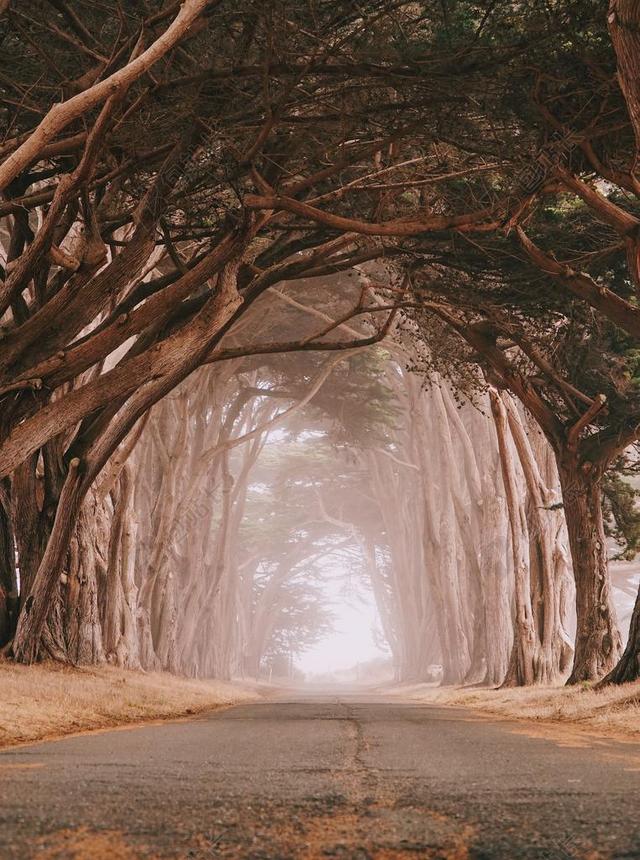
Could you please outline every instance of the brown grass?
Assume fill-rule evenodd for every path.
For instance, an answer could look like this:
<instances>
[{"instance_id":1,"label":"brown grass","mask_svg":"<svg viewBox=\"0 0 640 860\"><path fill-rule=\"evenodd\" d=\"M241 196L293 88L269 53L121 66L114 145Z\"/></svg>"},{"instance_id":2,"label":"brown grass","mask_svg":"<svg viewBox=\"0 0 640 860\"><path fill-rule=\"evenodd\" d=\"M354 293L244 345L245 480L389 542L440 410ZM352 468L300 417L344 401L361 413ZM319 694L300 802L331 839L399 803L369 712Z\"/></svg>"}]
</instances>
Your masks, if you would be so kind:
<instances>
[{"instance_id":1,"label":"brown grass","mask_svg":"<svg viewBox=\"0 0 640 860\"><path fill-rule=\"evenodd\" d=\"M0 747L61 736L66 734L133 723L186 716L214 708L259 698L258 689L224 682L187 679L164 673L146 673L124 670L109 666L88 669L67 667L52 663L26 666L0 661Z\"/></svg>"},{"instance_id":2,"label":"brown grass","mask_svg":"<svg viewBox=\"0 0 640 860\"><path fill-rule=\"evenodd\" d=\"M414 700L451 706L462 706L490 714L509 718L568 724L604 734L624 735L640 739L640 682L594 690L586 686L570 687L543 687L496 689L462 688L440 688L425 684L393 688L393 694Z\"/></svg>"},{"instance_id":3,"label":"brown grass","mask_svg":"<svg viewBox=\"0 0 640 860\"><path fill-rule=\"evenodd\" d=\"M121 834L113 831L106 831L99 833L94 833L82 827L76 830L62 830L35 840L38 860L139 860L142 856L139 851L130 846ZM145 852L145 857L152 856Z\"/></svg>"}]
</instances>

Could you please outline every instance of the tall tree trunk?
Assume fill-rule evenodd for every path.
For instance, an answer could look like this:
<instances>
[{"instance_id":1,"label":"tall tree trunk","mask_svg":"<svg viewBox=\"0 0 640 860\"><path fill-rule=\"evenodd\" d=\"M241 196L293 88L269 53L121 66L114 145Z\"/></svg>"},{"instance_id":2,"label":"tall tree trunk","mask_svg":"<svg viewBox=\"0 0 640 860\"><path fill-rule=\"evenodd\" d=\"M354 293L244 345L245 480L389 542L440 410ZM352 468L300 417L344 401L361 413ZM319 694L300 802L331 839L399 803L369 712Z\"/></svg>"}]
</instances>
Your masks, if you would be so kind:
<instances>
[{"instance_id":1,"label":"tall tree trunk","mask_svg":"<svg viewBox=\"0 0 640 860\"><path fill-rule=\"evenodd\" d=\"M513 591L513 578L509 537L508 510L503 484L495 479L501 468L495 426L483 416L479 416L475 407L471 407L474 413L475 425L474 439L479 450L484 452L484 456L478 457L483 501L481 527L481 575L482 621L485 630L486 664L486 684L494 686L500 685L506 677L513 645L513 628L511 616L511 599Z\"/></svg>"},{"instance_id":2,"label":"tall tree trunk","mask_svg":"<svg viewBox=\"0 0 640 860\"><path fill-rule=\"evenodd\" d=\"M11 517L14 527L15 547L19 561L20 577L20 609L24 604L44 554L51 526L47 510L43 510L43 498L42 481L37 477L36 470L38 457L33 455L16 469L11 478Z\"/></svg>"},{"instance_id":3,"label":"tall tree trunk","mask_svg":"<svg viewBox=\"0 0 640 860\"><path fill-rule=\"evenodd\" d=\"M72 460L65 484L61 494L52 531L43 557L23 607L18 623L13 649L14 657L21 662L34 663L43 652L43 632L59 591L60 581L64 563L77 522L83 495L80 475L78 474L79 460ZM44 651L51 653L50 643L46 642Z\"/></svg>"},{"instance_id":4,"label":"tall tree trunk","mask_svg":"<svg viewBox=\"0 0 640 860\"><path fill-rule=\"evenodd\" d=\"M576 602L577 624L574 663L568 684L599 680L613 669L620 656L621 644L611 592L602 509L601 475L585 469L572 452L565 452L564 456L557 457L576 588Z\"/></svg>"},{"instance_id":5,"label":"tall tree trunk","mask_svg":"<svg viewBox=\"0 0 640 860\"><path fill-rule=\"evenodd\" d=\"M443 651L443 684L459 684L465 679L471 667L470 641L474 633L469 596L465 588L465 576L473 565L478 573L477 545L471 538L475 524L467 487L461 486L472 480L471 465L454 447L452 436L452 422L447 414L442 387L435 384L428 399L422 396L422 408L430 413L426 416L431 428L431 440L438 439L439 455L430 463L423 459L421 465L427 519L436 526L432 536L439 545L439 559L434 560L434 591L441 604L437 614L441 630L441 643ZM424 459L429 441L427 437L420 446L420 453ZM470 473L460 476L460 468Z\"/></svg>"},{"instance_id":6,"label":"tall tree trunk","mask_svg":"<svg viewBox=\"0 0 640 860\"><path fill-rule=\"evenodd\" d=\"M10 643L14 635L18 609L18 593L17 576L15 560L15 548L11 515L11 508L8 481L1 481L0 486L0 649Z\"/></svg>"},{"instance_id":7,"label":"tall tree trunk","mask_svg":"<svg viewBox=\"0 0 640 860\"><path fill-rule=\"evenodd\" d=\"M530 572L525 542L527 532L526 517L517 485L512 447L509 443L507 413L500 395L497 391L490 390L490 398L498 439L502 474L509 514L515 583L514 643L508 671L503 686L528 686L539 680L540 647L535 628L531 598Z\"/></svg>"},{"instance_id":8,"label":"tall tree trunk","mask_svg":"<svg viewBox=\"0 0 640 860\"><path fill-rule=\"evenodd\" d=\"M102 643L102 631L98 606L98 588L96 564L96 521L95 500L90 496L82 506L69 550L66 578L66 597L64 635L66 642L66 653L73 664L86 665L95 665L105 661Z\"/></svg>"},{"instance_id":9,"label":"tall tree trunk","mask_svg":"<svg viewBox=\"0 0 640 860\"><path fill-rule=\"evenodd\" d=\"M557 497L544 482L536 458L515 403L509 397L504 398L512 437L525 480L527 493L526 512L529 547L529 572L534 623L540 645L539 659L536 674L536 681L549 684L558 681L568 665L569 653L561 610L561 595L565 573L564 556L557 544L558 520L557 512L551 510Z\"/></svg>"},{"instance_id":10,"label":"tall tree trunk","mask_svg":"<svg viewBox=\"0 0 640 860\"><path fill-rule=\"evenodd\" d=\"M140 665L137 623L137 590L134 577L136 526L133 515L132 504L133 484L130 465L125 465L111 494L114 504L113 518L110 529L103 613L103 641L107 660L120 666L137 669Z\"/></svg>"}]
</instances>

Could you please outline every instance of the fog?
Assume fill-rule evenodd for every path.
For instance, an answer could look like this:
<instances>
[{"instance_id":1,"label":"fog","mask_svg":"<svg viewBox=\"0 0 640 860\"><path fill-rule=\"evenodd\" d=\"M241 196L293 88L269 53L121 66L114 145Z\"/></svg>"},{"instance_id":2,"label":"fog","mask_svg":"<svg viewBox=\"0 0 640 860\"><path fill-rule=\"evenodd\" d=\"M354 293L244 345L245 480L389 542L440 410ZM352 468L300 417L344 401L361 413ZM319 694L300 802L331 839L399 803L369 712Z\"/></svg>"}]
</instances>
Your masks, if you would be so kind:
<instances>
[{"instance_id":1,"label":"fog","mask_svg":"<svg viewBox=\"0 0 640 860\"><path fill-rule=\"evenodd\" d=\"M136 531L134 576L148 626L138 624L138 641L120 642L122 662L128 661L127 648L143 657L141 662L201 677L253 677L300 682L340 674L345 681L379 680L501 683L509 670L518 682L525 667L508 664L519 632L513 621L513 601L552 589L556 607L543 677L558 677L568 669L573 618L573 586L557 476L550 451L540 432L506 395L479 389L474 401L456 402L450 384L436 374L406 369L416 353L401 343L332 355L312 353L234 362L202 369L154 409L134 452L132 521ZM291 324L303 328L308 319L299 306L299 285L288 292L296 297ZM545 510L533 504L532 492L544 494ZM338 317L344 295L331 312ZM527 475L535 468L534 491Z\"/></svg>"},{"instance_id":2,"label":"fog","mask_svg":"<svg viewBox=\"0 0 640 860\"><path fill-rule=\"evenodd\" d=\"M308 681L318 680L317 676L327 676L340 670L353 669L359 664L366 664L372 661L385 660L391 664L391 655L388 644L382 635L380 618L372 591L364 585L355 585L352 580L345 583L338 569L326 580L325 593L334 616L332 631L300 655L296 662Z\"/></svg>"},{"instance_id":3,"label":"fog","mask_svg":"<svg viewBox=\"0 0 640 860\"><path fill-rule=\"evenodd\" d=\"M433 682L456 684L518 685L564 681L571 668L576 625L574 577L562 490L554 454L539 425L513 396L474 371L466 381L441 374L415 324L407 318L386 339L358 349L343 349L344 330L359 339L377 330L373 313L340 323L366 292L372 303L382 301L388 273L379 268L350 278L326 276L322 301L305 280L295 281L257 300L246 321L225 338L226 359L200 368L153 408L126 444L125 453L92 489L79 519L79 546L95 541L93 556L79 558L86 590L81 595L89 615L72 639L79 663L105 659L124 667L167 670L198 678L246 678L291 683L336 680L346 683ZM614 596L624 626L632 609L636 569L613 566ZM262 354L260 344L295 338L303 345L316 336L329 348ZM618 551L613 519L608 513L610 555Z\"/></svg>"}]
</instances>

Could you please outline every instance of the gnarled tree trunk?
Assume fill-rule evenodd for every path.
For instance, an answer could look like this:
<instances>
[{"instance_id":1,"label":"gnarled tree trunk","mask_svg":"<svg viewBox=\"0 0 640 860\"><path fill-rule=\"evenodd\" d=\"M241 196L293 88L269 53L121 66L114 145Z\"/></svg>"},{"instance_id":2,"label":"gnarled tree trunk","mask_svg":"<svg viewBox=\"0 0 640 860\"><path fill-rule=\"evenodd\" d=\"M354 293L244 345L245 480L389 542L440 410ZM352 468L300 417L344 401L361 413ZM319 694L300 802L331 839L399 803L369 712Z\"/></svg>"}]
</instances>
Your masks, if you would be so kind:
<instances>
[{"instance_id":1,"label":"gnarled tree trunk","mask_svg":"<svg viewBox=\"0 0 640 860\"><path fill-rule=\"evenodd\" d=\"M137 589L134 576L135 546L137 527L132 508L132 495L133 483L130 466L125 464L111 493L113 504L113 518L111 524L107 557L106 579L103 606L103 643L107 660L121 666L129 668L140 668L139 642L137 624Z\"/></svg>"},{"instance_id":2,"label":"gnarled tree trunk","mask_svg":"<svg viewBox=\"0 0 640 860\"><path fill-rule=\"evenodd\" d=\"M602 508L601 476L586 468L570 450L558 459L564 507L571 551L576 589L577 624L574 663L568 683L572 684L584 681L597 681L612 670L620 657L621 639L617 626L615 608L612 600Z\"/></svg>"},{"instance_id":3,"label":"gnarled tree trunk","mask_svg":"<svg viewBox=\"0 0 640 860\"><path fill-rule=\"evenodd\" d=\"M562 597L566 576L566 561L564 548L559 545L559 531L564 531L561 519L553 508L557 499L554 491L544 480L530 440L516 405L508 396L504 400L507 412L510 431L521 468L526 488L526 499L525 512L527 528L530 588L534 623L540 647L539 659L536 671L536 681L550 684L558 681L567 669L572 652L565 629L565 609ZM557 485L557 474L552 482Z\"/></svg>"},{"instance_id":4,"label":"gnarled tree trunk","mask_svg":"<svg viewBox=\"0 0 640 860\"><path fill-rule=\"evenodd\" d=\"M71 541L68 557L67 571L64 577L66 581L66 599L64 609L65 620L63 633L66 647L66 653L70 661L77 665L92 665L104 662L104 653L102 643L102 632L98 602L98 589L96 547L96 522L95 499L91 497L85 501L79 514L75 532Z\"/></svg>"},{"instance_id":5,"label":"gnarled tree trunk","mask_svg":"<svg viewBox=\"0 0 640 860\"><path fill-rule=\"evenodd\" d=\"M518 489L514 461L514 453L509 443L507 414L505 406L498 392L490 390L490 400L498 437L502 476L506 494L510 525L515 584L514 611L514 644L507 674L503 686L514 686L531 685L540 679L541 649L535 627L531 597L531 589L529 561L525 538L527 531L526 516L522 499Z\"/></svg>"},{"instance_id":6,"label":"gnarled tree trunk","mask_svg":"<svg viewBox=\"0 0 640 860\"><path fill-rule=\"evenodd\" d=\"M18 593L17 574L15 560L15 548L11 515L11 508L8 481L1 481L0 486L0 649L9 644L14 636L18 607Z\"/></svg>"}]
</instances>

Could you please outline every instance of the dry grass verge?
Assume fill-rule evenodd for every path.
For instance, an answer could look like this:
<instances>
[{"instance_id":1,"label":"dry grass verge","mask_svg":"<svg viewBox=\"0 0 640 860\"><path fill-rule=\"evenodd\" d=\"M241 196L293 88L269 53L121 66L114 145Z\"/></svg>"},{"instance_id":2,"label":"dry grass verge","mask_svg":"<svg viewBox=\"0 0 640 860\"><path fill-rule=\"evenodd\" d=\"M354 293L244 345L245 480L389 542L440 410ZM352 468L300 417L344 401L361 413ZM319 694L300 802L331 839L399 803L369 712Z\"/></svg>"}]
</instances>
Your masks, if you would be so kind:
<instances>
[{"instance_id":1,"label":"dry grass verge","mask_svg":"<svg viewBox=\"0 0 640 860\"><path fill-rule=\"evenodd\" d=\"M165 673L146 673L124 670L109 666L94 668L73 668L52 663L25 666L0 661L0 747L50 738L92 729L99 729L138 722L185 716L214 708L260 698L258 688L222 682L188 679Z\"/></svg>"},{"instance_id":2,"label":"dry grass verge","mask_svg":"<svg viewBox=\"0 0 640 860\"><path fill-rule=\"evenodd\" d=\"M429 684L393 687L392 694L413 700L452 706L460 706L503 717L566 724L604 734L626 735L640 740L640 682L594 690L586 686L570 687L545 687L494 689L466 688L439 688Z\"/></svg>"}]
</instances>

